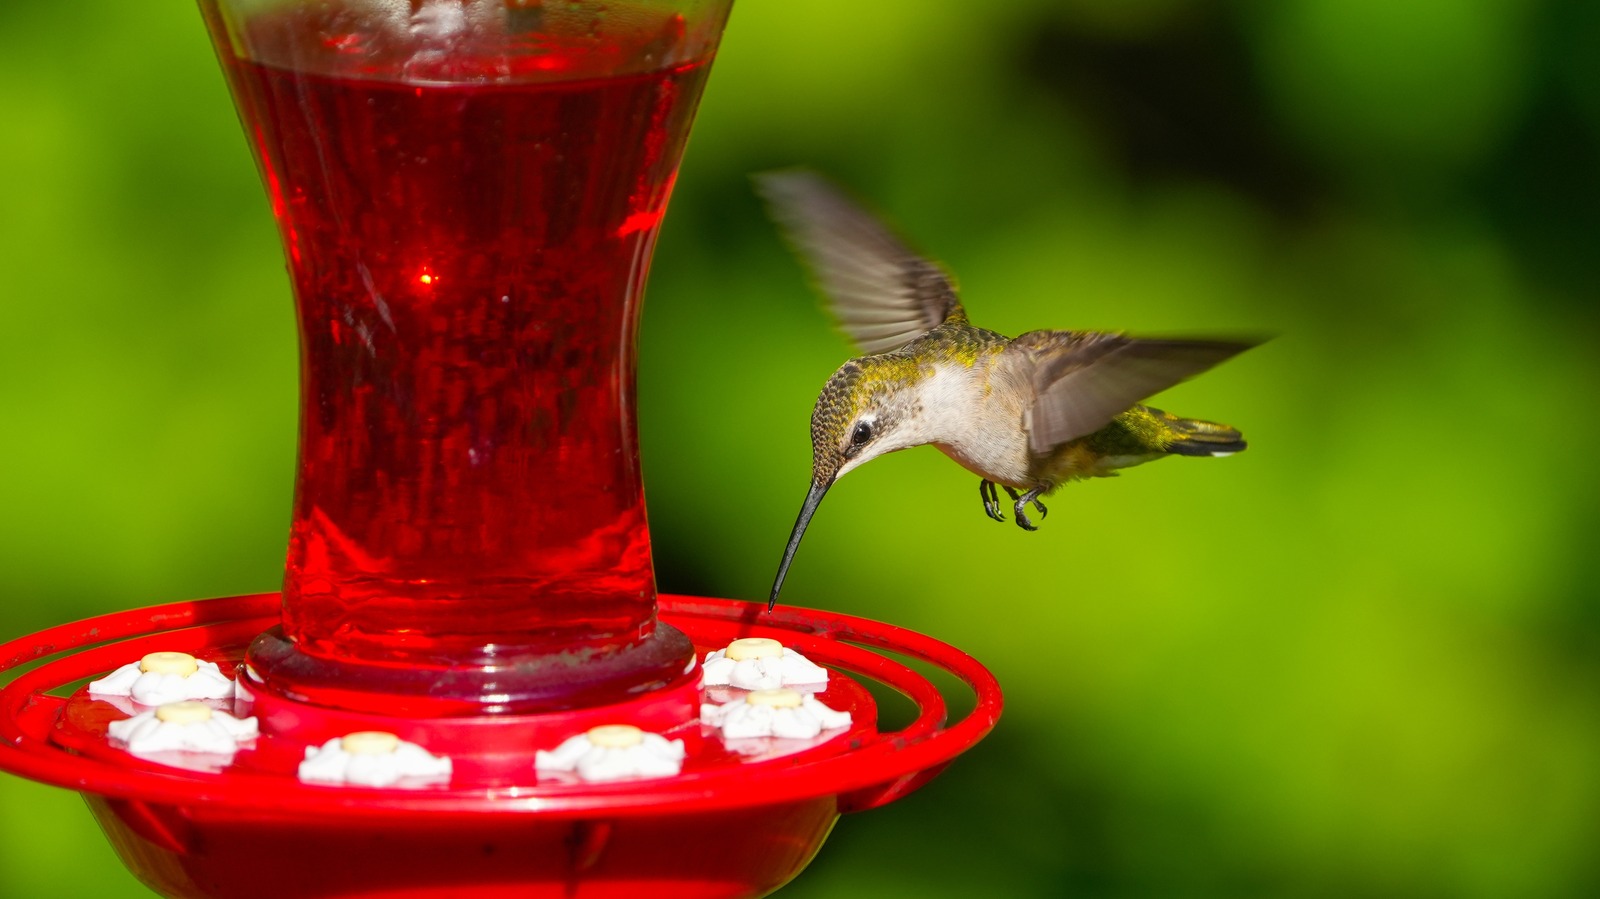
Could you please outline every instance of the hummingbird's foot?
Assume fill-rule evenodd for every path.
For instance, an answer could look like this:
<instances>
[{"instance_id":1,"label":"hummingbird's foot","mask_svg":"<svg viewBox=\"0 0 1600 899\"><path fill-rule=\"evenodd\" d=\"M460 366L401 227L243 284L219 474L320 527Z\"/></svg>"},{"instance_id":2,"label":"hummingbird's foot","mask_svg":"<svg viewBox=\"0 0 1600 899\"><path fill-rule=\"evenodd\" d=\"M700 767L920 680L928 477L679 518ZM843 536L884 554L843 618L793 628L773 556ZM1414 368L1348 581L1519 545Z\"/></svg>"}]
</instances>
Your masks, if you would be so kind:
<instances>
[{"instance_id":1,"label":"hummingbird's foot","mask_svg":"<svg viewBox=\"0 0 1600 899\"><path fill-rule=\"evenodd\" d=\"M1020 495L1013 489L1006 487L1007 494L1014 500L1013 508L1018 526L1029 531L1034 531L1038 529L1028 517L1025 510L1027 505L1031 503L1038 509L1042 521L1047 515L1049 510L1037 499L1042 490L1038 488L1026 492Z\"/></svg>"},{"instance_id":2,"label":"hummingbird's foot","mask_svg":"<svg viewBox=\"0 0 1600 899\"><path fill-rule=\"evenodd\" d=\"M1000 509L1000 505L995 484L987 479L980 479L980 493L986 514L995 521L1005 521Z\"/></svg>"},{"instance_id":3,"label":"hummingbird's foot","mask_svg":"<svg viewBox=\"0 0 1600 899\"><path fill-rule=\"evenodd\" d=\"M1031 501L1032 505L1037 509L1040 515L1040 521L1044 520L1048 514L1048 510L1042 502L1037 498L1038 490L1030 491L1028 495L1031 499L1025 499L1016 491L1009 487L1005 487L1006 491L1015 504L1024 505Z\"/></svg>"}]
</instances>

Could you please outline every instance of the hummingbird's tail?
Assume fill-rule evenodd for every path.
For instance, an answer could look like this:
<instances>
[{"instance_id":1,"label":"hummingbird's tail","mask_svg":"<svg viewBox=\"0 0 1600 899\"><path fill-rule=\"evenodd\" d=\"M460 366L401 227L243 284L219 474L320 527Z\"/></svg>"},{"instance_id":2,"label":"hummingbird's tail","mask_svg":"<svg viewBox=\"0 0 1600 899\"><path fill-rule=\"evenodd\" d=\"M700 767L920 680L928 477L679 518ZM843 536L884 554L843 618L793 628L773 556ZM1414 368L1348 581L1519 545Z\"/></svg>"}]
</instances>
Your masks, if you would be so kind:
<instances>
[{"instance_id":1,"label":"hummingbird's tail","mask_svg":"<svg viewBox=\"0 0 1600 899\"><path fill-rule=\"evenodd\" d=\"M1236 429L1226 425L1200 420L1184 419L1152 409L1161 415L1168 427L1171 441L1166 448L1167 453L1188 456L1224 456L1243 451L1248 446L1241 433Z\"/></svg>"}]
</instances>

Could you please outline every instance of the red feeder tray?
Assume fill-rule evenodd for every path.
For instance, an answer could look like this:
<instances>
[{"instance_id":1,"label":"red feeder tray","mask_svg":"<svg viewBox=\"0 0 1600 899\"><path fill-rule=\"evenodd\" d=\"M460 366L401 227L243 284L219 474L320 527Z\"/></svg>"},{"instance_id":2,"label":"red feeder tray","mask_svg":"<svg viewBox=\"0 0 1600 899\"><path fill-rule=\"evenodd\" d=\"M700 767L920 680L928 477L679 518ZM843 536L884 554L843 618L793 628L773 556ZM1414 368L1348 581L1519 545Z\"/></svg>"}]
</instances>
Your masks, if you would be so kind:
<instances>
[{"instance_id":1,"label":"red feeder tray","mask_svg":"<svg viewBox=\"0 0 1600 899\"><path fill-rule=\"evenodd\" d=\"M666 733L690 747L683 771L677 777L596 784L552 783L534 776L532 754L600 721L660 726L661 692L602 710L438 719L363 717L307 705L285 719L293 701L265 699L262 738L220 770L196 770L137 759L105 741L105 725L125 712L73 685L156 649L182 650L227 666L279 615L275 593L125 611L56 627L0 646L0 672L47 658L0 691L0 769L82 792L123 861L152 889L174 896L384 896L743 897L769 893L798 873L815 853L840 813L874 808L916 789L992 729L1002 707L998 684L978 662L951 646L904 629L846 615L790 607L766 614L758 604L662 595L660 617L688 635L700 653L743 636L772 637L832 670L823 702L852 712L852 726L801 745L759 740L751 756L731 751L715 732L692 721ZM389 730L461 752L450 785L416 790L303 785L293 773L305 747L355 724ZM891 652L955 676L977 694L973 712L948 725L945 699L929 679L873 649ZM906 695L917 707L916 719L898 731L878 731L875 705L860 681L873 680ZM698 699L698 667L687 677Z\"/></svg>"}]
</instances>

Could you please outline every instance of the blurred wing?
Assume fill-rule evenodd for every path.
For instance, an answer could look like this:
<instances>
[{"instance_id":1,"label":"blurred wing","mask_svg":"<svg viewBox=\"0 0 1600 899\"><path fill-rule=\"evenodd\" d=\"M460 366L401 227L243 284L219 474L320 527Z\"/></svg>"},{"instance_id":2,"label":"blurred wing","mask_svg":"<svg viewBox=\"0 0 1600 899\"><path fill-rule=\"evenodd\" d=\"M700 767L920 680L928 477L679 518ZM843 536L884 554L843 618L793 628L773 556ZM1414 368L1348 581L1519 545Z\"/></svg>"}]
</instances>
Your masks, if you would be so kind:
<instances>
[{"instance_id":1,"label":"blurred wing","mask_svg":"<svg viewBox=\"0 0 1600 899\"><path fill-rule=\"evenodd\" d=\"M1054 331L1034 331L1017 337L1004 352L1020 354L1019 362L1031 365L1036 398L1031 410L1030 450L1041 455L1065 442L1093 433L1144 399L1193 376L1259 343L1255 340L1144 339L1109 333Z\"/></svg>"},{"instance_id":2,"label":"blurred wing","mask_svg":"<svg viewBox=\"0 0 1600 899\"><path fill-rule=\"evenodd\" d=\"M841 328L867 354L896 350L957 313L964 317L953 282L937 264L912 252L879 221L823 177L803 169L756 175L755 184L789 243L808 266Z\"/></svg>"}]
</instances>

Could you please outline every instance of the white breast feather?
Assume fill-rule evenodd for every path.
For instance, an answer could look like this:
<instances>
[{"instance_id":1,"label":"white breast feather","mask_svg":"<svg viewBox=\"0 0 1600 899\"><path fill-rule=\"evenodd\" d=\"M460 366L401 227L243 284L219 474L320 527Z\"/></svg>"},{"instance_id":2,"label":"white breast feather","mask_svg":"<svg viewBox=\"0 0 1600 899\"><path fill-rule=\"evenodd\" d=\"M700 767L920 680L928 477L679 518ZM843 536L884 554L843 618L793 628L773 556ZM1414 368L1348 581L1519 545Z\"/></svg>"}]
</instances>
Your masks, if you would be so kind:
<instances>
[{"instance_id":1,"label":"white breast feather","mask_svg":"<svg viewBox=\"0 0 1600 899\"><path fill-rule=\"evenodd\" d=\"M918 443L932 443L956 462L981 477L1013 485L1026 485L1028 460L1025 433L1022 429L1019 410L986 391L981 372L960 368L943 368L919 384L923 412Z\"/></svg>"}]
</instances>

